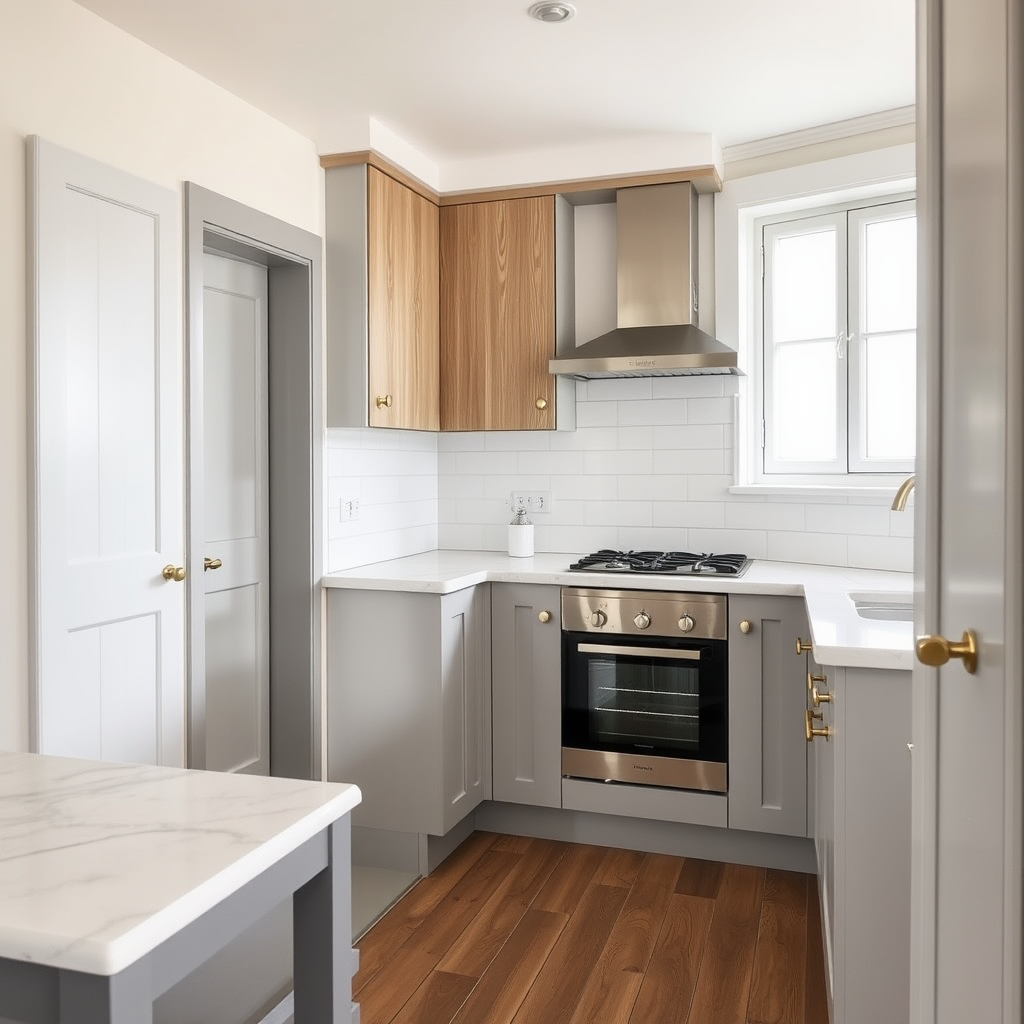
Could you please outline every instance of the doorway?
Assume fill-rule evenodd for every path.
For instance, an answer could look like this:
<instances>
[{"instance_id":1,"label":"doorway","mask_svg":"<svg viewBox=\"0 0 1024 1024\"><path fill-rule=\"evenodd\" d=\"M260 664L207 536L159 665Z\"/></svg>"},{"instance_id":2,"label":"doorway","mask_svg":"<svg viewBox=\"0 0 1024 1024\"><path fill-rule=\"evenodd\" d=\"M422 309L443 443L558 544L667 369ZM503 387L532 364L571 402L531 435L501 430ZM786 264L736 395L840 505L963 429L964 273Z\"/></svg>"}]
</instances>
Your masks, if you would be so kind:
<instances>
[{"instance_id":1,"label":"doorway","mask_svg":"<svg viewBox=\"0 0 1024 1024\"><path fill-rule=\"evenodd\" d=\"M188 430L187 547L189 552L187 764L192 768L208 767L206 663L207 657L204 585L204 504L203 463L204 291L207 253L267 269L267 451L268 479L269 733L271 774L306 779L322 777L320 584L322 517L321 353L322 349L322 249L321 238L189 182L185 184Z\"/></svg>"}]
</instances>

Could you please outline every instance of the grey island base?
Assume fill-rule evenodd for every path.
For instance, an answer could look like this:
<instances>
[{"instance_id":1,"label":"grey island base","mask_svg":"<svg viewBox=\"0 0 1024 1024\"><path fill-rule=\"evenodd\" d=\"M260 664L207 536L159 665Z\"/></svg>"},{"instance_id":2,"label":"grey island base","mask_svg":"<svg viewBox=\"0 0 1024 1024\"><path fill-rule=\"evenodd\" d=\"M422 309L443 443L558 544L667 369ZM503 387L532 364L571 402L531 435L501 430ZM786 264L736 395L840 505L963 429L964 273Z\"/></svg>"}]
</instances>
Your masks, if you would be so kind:
<instances>
[{"instance_id":1,"label":"grey island base","mask_svg":"<svg viewBox=\"0 0 1024 1024\"><path fill-rule=\"evenodd\" d=\"M360 800L357 787L13 754L0 754L0 1005L1 1024L152 1024L154 1000L289 898L293 909L295 1024L328 1024L359 1019L351 1001L350 860L349 810Z\"/></svg>"}]
</instances>

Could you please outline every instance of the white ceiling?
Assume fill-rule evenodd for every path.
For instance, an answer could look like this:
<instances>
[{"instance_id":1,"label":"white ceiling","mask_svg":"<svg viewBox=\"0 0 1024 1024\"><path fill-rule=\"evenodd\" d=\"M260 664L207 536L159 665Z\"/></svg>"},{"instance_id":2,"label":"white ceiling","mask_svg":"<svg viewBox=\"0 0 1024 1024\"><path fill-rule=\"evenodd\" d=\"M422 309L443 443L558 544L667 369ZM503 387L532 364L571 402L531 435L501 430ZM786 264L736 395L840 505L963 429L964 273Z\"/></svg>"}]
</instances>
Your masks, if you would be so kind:
<instances>
[{"instance_id":1,"label":"white ceiling","mask_svg":"<svg viewBox=\"0 0 1024 1024\"><path fill-rule=\"evenodd\" d=\"M372 118L436 164L553 147L624 143L649 135L708 133L723 147L910 105L914 102L914 0L576 0L577 16L564 24L543 24L528 18L526 0L77 0L87 8L314 140L320 154L344 149L353 124Z\"/></svg>"}]
</instances>

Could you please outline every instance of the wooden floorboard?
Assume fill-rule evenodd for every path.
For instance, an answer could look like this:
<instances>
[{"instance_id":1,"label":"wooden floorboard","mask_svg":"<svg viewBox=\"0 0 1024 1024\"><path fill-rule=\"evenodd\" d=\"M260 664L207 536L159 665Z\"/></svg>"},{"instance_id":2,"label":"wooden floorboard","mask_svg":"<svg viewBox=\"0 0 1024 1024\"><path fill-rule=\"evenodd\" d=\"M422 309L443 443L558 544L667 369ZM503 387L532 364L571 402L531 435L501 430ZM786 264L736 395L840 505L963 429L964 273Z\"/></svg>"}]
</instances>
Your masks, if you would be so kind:
<instances>
[{"instance_id":1,"label":"wooden floorboard","mask_svg":"<svg viewBox=\"0 0 1024 1024\"><path fill-rule=\"evenodd\" d=\"M816 879L797 873L531 838L475 833L429 877L421 881L360 939L361 967L353 985L363 1024L759 1024L829 1024Z\"/></svg>"}]
</instances>

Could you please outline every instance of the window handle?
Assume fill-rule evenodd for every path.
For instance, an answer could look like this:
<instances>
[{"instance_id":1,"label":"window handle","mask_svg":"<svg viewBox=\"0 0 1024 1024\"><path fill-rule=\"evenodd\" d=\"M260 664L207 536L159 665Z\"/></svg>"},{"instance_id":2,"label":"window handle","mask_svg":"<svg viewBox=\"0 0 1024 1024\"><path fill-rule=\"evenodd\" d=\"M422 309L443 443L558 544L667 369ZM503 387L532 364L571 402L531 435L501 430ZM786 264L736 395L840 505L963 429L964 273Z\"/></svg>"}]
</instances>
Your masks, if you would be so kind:
<instances>
[{"instance_id":1,"label":"window handle","mask_svg":"<svg viewBox=\"0 0 1024 1024\"><path fill-rule=\"evenodd\" d=\"M853 333L845 333L840 332L836 338L836 355L837 359L842 360L845 355L847 346L852 342Z\"/></svg>"}]
</instances>

